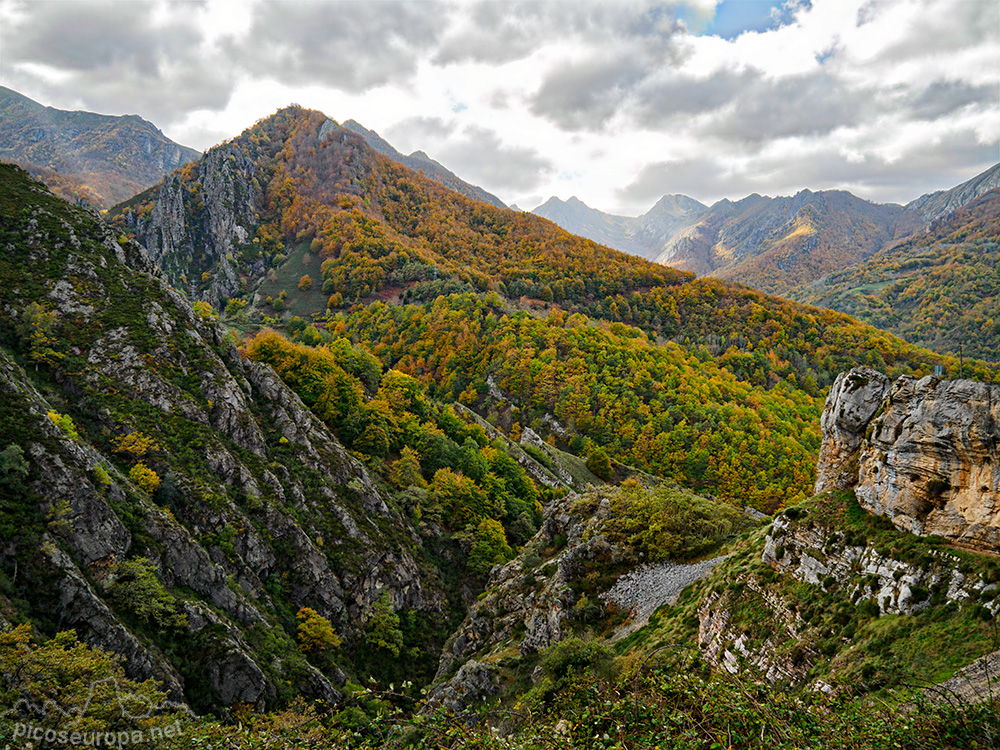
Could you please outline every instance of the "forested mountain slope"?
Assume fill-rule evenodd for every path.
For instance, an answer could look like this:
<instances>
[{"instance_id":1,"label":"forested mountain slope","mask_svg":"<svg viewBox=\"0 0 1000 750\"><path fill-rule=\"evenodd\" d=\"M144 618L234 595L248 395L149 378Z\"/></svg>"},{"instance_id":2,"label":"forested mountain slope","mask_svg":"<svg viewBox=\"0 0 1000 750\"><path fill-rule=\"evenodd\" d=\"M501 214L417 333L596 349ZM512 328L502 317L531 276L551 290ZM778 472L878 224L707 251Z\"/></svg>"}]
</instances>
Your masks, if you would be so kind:
<instances>
[{"instance_id":1,"label":"forested mountain slope","mask_svg":"<svg viewBox=\"0 0 1000 750\"><path fill-rule=\"evenodd\" d=\"M58 195L71 201L84 200L98 208L104 209L146 188L177 167L200 156L197 151L177 144L167 138L152 124L135 115L110 116L81 111L66 111L44 106L7 88L0 87L0 159L23 166L44 182Z\"/></svg>"},{"instance_id":2,"label":"forested mountain slope","mask_svg":"<svg viewBox=\"0 0 1000 750\"><path fill-rule=\"evenodd\" d=\"M10 429L0 440L0 620L0 664L4 706L20 696L66 695L67 676L104 658L80 648L57 658L60 680L40 680L26 665L74 642L62 629L124 655L130 676L162 680L166 693L232 723L186 717L180 746L383 746L389 739L424 747L496 747L507 731L523 746L656 743L669 719L672 736L697 745L744 736L760 746L843 743L863 747L982 741L996 716L973 708L880 709L900 684L941 679L991 648L998 572L987 556L952 551L941 538L918 539L864 514L850 492L812 496L823 393L838 371L861 361L894 375L926 375L936 363L957 375L959 364L843 315L777 299L718 279L699 279L572 237L547 221L468 200L378 155L320 114L293 108L263 122L118 209L113 232L94 215L60 201L13 166L0 168L0 420ZM660 612L614 640L633 613L609 587L686 565L699 555L713 556L701 582L651 605ZM461 707L471 697L488 708L482 716L435 714L434 700ZM744 505L785 512L757 531ZM991 366L966 361L966 375L995 379ZM194 302L168 285L170 277L194 292ZM698 655L655 664L656 655ZM117 726L143 726L120 712ZM438 688L422 695L437 666Z\"/></svg>"},{"instance_id":3,"label":"forested mountain slope","mask_svg":"<svg viewBox=\"0 0 1000 750\"><path fill-rule=\"evenodd\" d=\"M718 202L702 215L697 222L673 238L656 259L660 263L706 275L735 280L767 292L783 294L824 274L874 255L888 245L920 230L923 223L915 213L893 204L874 204L842 191L813 192L804 190L794 196L773 198L754 194L734 203L728 200Z\"/></svg>"},{"instance_id":4,"label":"forested mountain slope","mask_svg":"<svg viewBox=\"0 0 1000 750\"><path fill-rule=\"evenodd\" d=\"M998 295L1000 284L1000 190L992 190L934 222L928 230L862 263L829 274L819 281L792 292L791 296L805 302L842 311L921 346L953 353L963 350L966 355L994 361L1000 357L1000 317L998 313Z\"/></svg>"},{"instance_id":5,"label":"forested mountain slope","mask_svg":"<svg viewBox=\"0 0 1000 750\"><path fill-rule=\"evenodd\" d=\"M863 363L898 374L927 372L938 362L957 372L957 364L840 315L790 303L726 282L699 278L614 251L568 233L537 217L473 202L371 151L360 138L316 112L291 107L260 123L116 210L115 224L136 234L169 278L213 304L234 324L285 326L304 343L319 344L346 333L356 343L370 347L383 363L421 379L433 396L460 400L514 432L526 426L562 447L588 457L599 447L618 460L730 498L744 497L760 507L772 507L803 492L810 482L821 391L839 371Z\"/></svg>"},{"instance_id":6,"label":"forested mountain slope","mask_svg":"<svg viewBox=\"0 0 1000 750\"><path fill-rule=\"evenodd\" d=\"M130 676L161 680L169 694L203 711L242 702L262 708L298 695L333 698L348 674L359 680L379 667L370 624L394 609L405 615L393 647L433 653L450 616L448 596L435 563L411 523L366 470L270 368L241 358L224 328L194 313L188 300L169 286L140 245L115 238L99 218L54 197L15 166L0 166L0 421L4 425L0 442L0 603L4 619L33 622L42 635L74 627L80 638L124 655ZM298 625L311 614L334 629L311 650ZM382 368L348 346L341 356L354 360L377 383ZM420 658L409 664L419 674Z\"/></svg>"}]
</instances>

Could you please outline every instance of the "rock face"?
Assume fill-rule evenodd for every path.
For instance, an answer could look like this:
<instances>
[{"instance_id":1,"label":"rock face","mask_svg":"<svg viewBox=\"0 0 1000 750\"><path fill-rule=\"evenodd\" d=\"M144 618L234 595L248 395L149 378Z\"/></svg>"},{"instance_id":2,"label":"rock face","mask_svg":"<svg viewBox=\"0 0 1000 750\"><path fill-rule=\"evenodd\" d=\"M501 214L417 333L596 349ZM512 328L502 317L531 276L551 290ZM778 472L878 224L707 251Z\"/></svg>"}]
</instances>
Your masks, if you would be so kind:
<instances>
[{"instance_id":1,"label":"rock face","mask_svg":"<svg viewBox=\"0 0 1000 750\"><path fill-rule=\"evenodd\" d=\"M1000 387L969 381L941 381L929 376L918 381L904 375L893 385L880 414L871 422L871 436L861 449L857 495L862 506L871 512L890 517L897 527L916 534L942 536L973 550L1000 552L1000 452L997 447L1000 440Z\"/></svg>"},{"instance_id":2,"label":"rock face","mask_svg":"<svg viewBox=\"0 0 1000 750\"><path fill-rule=\"evenodd\" d=\"M13 332L0 349L0 452L7 452L0 462L0 570L14 583L0 594L0 608L60 629L75 629L82 640L121 654L130 677L161 680L173 698L190 700L197 710L217 709L237 701L265 707L287 685L308 696L333 698L344 673L332 666L324 676L304 660L296 644L294 612L308 606L327 618L347 642L360 637L372 605L387 591L395 608L440 613L445 595L428 580L417 537L407 520L388 506L368 472L268 366L243 361L221 327L194 315L190 301L168 285L145 249L133 242L120 243L98 217L58 200L10 164L0 166L0 228L0 329ZM168 652L161 652L158 624L136 618L113 592L119 564L146 560L181 619ZM148 441L140 455L120 447L117 440L130 435ZM157 484L143 483L137 466L156 477Z\"/></svg>"},{"instance_id":3,"label":"rock face","mask_svg":"<svg viewBox=\"0 0 1000 750\"><path fill-rule=\"evenodd\" d=\"M850 487L857 483L857 467L854 463L868 424L882 403L885 394L889 387L889 380L882 374L867 368L857 368L839 375L830 390L821 419L823 438L817 470L816 495L825 491Z\"/></svg>"},{"instance_id":4,"label":"rock face","mask_svg":"<svg viewBox=\"0 0 1000 750\"><path fill-rule=\"evenodd\" d=\"M943 381L931 376L918 380L904 375L888 388L885 377L869 369L855 369L840 375L831 390L821 422L824 433L815 492L854 486L860 504L869 512L889 517L898 528L919 535L940 535L970 549L995 553L1000 551L1000 450L1000 387L969 381Z\"/></svg>"}]
</instances>

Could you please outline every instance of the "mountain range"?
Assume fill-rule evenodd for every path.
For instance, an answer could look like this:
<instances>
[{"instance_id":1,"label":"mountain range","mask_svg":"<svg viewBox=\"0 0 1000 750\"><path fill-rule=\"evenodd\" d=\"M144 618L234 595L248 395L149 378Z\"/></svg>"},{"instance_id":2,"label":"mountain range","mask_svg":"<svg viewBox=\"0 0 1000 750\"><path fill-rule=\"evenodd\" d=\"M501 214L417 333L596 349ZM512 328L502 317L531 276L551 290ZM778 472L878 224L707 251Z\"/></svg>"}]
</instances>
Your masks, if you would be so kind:
<instances>
[{"instance_id":1,"label":"mountain range","mask_svg":"<svg viewBox=\"0 0 1000 750\"><path fill-rule=\"evenodd\" d=\"M680 230L690 225L708 209L704 204L682 195L665 195L644 215L637 217L627 217L607 214L591 208L575 197L563 202L555 196L530 212L548 219L569 231L615 249L652 260L656 259L669 239Z\"/></svg>"},{"instance_id":2,"label":"mountain range","mask_svg":"<svg viewBox=\"0 0 1000 750\"><path fill-rule=\"evenodd\" d=\"M622 251L695 273L734 280L773 293L789 296L828 273L862 261L922 231L928 224L1000 185L1000 163L955 188L919 197L905 206L871 203L844 191L802 191L791 197L770 197L754 194L736 202L724 198L709 208L685 196L665 196L648 213L634 218L605 214L573 198L565 203L554 197L531 212L548 218L567 230ZM669 203L671 210L664 216L663 202Z\"/></svg>"},{"instance_id":3,"label":"mountain range","mask_svg":"<svg viewBox=\"0 0 1000 750\"><path fill-rule=\"evenodd\" d=\"M21 165L44 182L59 195L69 200L81 200L103 210L146 188L174 169L198 157L199 152L173 142L151 123L135 115L110 116L81 111L66 111L44 106L7 88L0 87L0 159Z\"/></svg>"}]
</instances>

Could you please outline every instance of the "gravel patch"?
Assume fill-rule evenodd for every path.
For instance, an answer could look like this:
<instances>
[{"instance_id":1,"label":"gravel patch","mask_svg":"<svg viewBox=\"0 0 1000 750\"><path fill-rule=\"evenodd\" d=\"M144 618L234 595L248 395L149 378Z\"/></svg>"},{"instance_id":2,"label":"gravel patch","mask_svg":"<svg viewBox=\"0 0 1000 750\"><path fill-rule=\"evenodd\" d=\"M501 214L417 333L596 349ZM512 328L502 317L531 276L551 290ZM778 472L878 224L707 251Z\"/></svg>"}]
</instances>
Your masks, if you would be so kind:
<instances>
[{"instance_id":1,"label":"gravel patch","mask_svg":"<svg viewBox=\"0 0 1000 750\"><path fill-rule=\"evenodd\" d=\"M632 614L631 619L615 631L613 641L626 636L647 624L650 616L661 606L674 603L684 588L708 575L714 567L727 556L718 557L692 564L682 564L667 562L644 565L620 577L613 587L600 595L601 601L613 603Z\"/></svg>"},{"instance_id":2,"label":"gravel patch","mask_svg":"<svg viewBox=\"0 0 1000 750\"><path fill-rule=\"evenodd\" d=\"M925 688L924 693L933 701L944 703L976 703L991 700L1000 695L1000 649L978 659L957 672L955 676L933 688Z\"/></svg>"}]
</instances>

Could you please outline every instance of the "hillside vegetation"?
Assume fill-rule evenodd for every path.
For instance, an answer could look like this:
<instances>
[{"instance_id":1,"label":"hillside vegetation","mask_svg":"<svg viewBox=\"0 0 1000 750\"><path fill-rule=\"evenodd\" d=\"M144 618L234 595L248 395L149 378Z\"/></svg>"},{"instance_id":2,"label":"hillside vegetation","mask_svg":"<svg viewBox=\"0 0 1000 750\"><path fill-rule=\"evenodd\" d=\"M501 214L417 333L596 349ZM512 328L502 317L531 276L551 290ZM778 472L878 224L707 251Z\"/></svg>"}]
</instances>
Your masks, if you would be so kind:
<instances>
[{"instance_id":1,"label":"hillside vegetation","mask_svg":"<svg viewBox=\"0 0 1000 750\"><path fill-rule=\"evenodd\" d=\"M28 714L46 728L58 729L60 716L31 713L37 702L80 708L87 679L101 687L84 730L136 731L169 747L705 747L927 747L987 744L1000 728L993 707L935 703L917 690L995 648L998 565L985 555L952 551L942 540L914 537L862 512L850 491L811 498L824 389L841 369L866 363L890 374L926 375L936 363L957 375L960 364L848 317L628 257L564 232L545 220L469 200L371 151L360 138L315 112L290 107L115 209L111 227L56 198L16 167L0 167L0 502L0 730L13 737ZM705 577L653 604L645 619L605 595L623 578L691 564ZM995 380L992 365L966 361L964 373Z\"/></svg>"},{"instance_id":2,"label":"hillside vegetation","mask_svg":"<svg viewBox=\"0 0 1000 750\"><path fill-rule=\"evenodd\" d=\"M997 314L1000 274L1000 190L992 190L934 223L927 232L912 238L864 262L830 274L817 282L792 293L795 298L805 302L842 311L921 346L954 353L962 349L966 355L996 361L1000 344L1000 318Z\"/></svg>"},{"instance_id":3,"label":"hillside vegetation","mask_svg":"<svg viewBox=\"0 0 1000 750\"><path fill-rule=\"evenodd\" d=\"M841 314L800 306L720 280L703 279L617 252L570 234L537 217L472 201L370 150L362 139L315 112L291 107L261 122L113 212L115 225L143 240L169 279L212 303L229 323L251 329L262 324L283 327L307 345L346 335L354 345L368 347L384 365L420 379L429 393L444 401L459 400L516 437L527 426L558 447L585 457L600 449L621 463L768 510L810 489L823 389L843 370L862 363L895 375L928 373L936 363L957 374L959 362L910 345ZM966 364L980 378L994 377L989 367Z\"/></svg>"}]
</instances>

